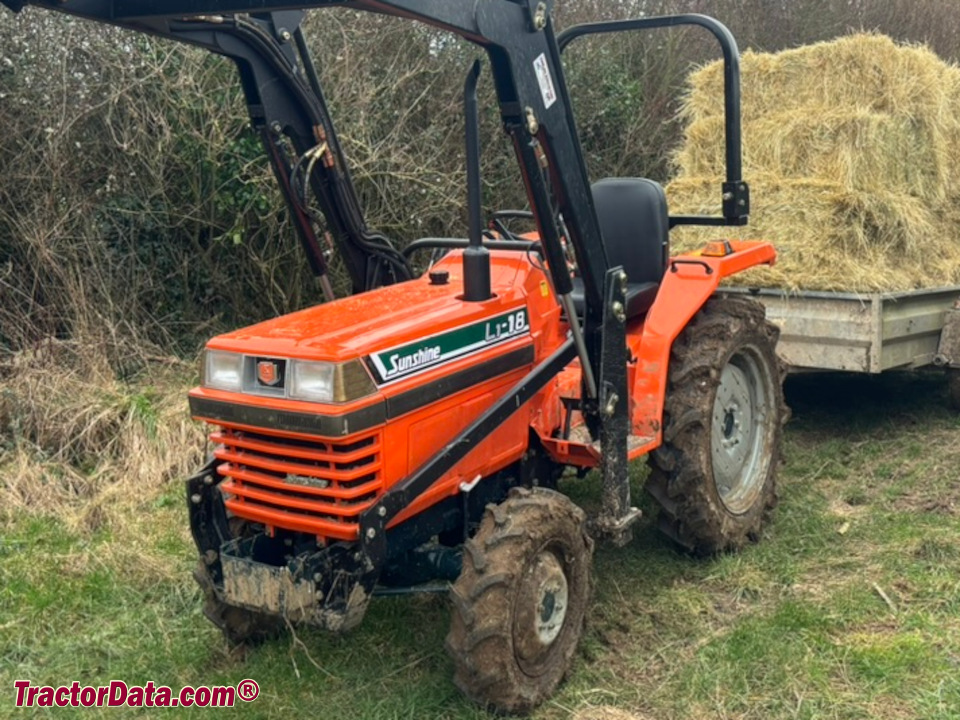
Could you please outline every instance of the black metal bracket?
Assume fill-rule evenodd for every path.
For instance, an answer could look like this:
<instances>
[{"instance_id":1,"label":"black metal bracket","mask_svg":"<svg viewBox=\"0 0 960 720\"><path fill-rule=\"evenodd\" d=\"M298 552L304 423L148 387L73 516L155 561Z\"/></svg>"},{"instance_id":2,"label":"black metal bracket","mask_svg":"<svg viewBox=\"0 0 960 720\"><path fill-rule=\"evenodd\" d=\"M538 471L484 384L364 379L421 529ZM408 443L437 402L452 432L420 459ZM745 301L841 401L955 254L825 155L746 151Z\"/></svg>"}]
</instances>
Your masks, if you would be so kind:
<instances>
[{"instance_id":1,"label":"black metal bracket","mask_svg":"<svg viewBox=\"0 0 960 720\"><path fill-rule=\"evenodd\" d=\"M737 182L727 182L723 184L723 213L726 218L746 218L750 213L750 192L748 184L742 180Z\"/></svg>"},{"instance_id":2,"label":"black metal bracket","mask_svg":"<svg viewBox=\"0 0 960 720\"><path fill-rule=\"evenodd\" d=\"M594 533L618 547L628 544L632 538L632 525L640 516L640 511L632 507L628 469L628 437L630 433L630 401L627 383L626 309L627 274L618 266L607 273L605 281L605 298L601 358L600 394L599 401L601 422L600 435L602 482L602 508L599 516L593 523Z\"/></svg>"},{"instance_id":3,"label":"black metal bracket","mask_svg":"<svg viewBox=\"0 0 960 720\"><path fill-rule=\"evenodd\" d=\"M222 478L216 471L217 461L212 458L198 473L186 481L187 506L191 531L201 559L215 584L222 583L222 568L220 558L220 552L222 545L231 539L228 519L218 486Z\"/></svg>"}]
</instances>

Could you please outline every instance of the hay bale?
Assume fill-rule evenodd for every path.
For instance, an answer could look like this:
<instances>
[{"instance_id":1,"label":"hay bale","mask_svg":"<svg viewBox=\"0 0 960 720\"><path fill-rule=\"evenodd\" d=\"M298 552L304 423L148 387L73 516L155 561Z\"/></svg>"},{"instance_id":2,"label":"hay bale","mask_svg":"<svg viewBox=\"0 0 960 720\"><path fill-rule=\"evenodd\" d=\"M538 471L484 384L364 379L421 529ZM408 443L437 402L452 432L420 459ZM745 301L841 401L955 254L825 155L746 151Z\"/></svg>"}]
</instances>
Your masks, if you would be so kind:
<instances>
[{"instance_id":1,"label":"hay bale","mask_svg":"<svg viewBox=\"0 0 960 720\"><path fill-rule=\"evenodd\" d=\"M948 144L939 130L910 117L895 116L856 108L850 111L834 110L820 115L780 112L752 120L744 126L744 174L748 179L758 173L772 174L785 179L804 179L812 177L832 181L856 190L895 190L919 197L941 200L945 198L955 160L947 155ZM723 171L725 160L723 117L695 121L686 130L687 141L678 154L678 163L686 176L709 177Z\"/></svg>"},{"instance_id":2,"label":"hay bale","mask_svg":"<svg viewBox=\"0 0 960 720\"><path fill-rule=\"evenodd\" d=\"M960 71L923 47L898 46L886 36L855 35L772 55L748 52L742 58L743 92L744 174L754 193L750 227L719 232L715 229L680 228L673 233L675 248L690 250L720 236L768 239L776 245L781 259L776 269L755 271L737 278L736 283L795 289L874 292L960 284L960 214L956 210L960 189ZM693 73L683 115L686 122L685 142L674 157L678 177L667 187L673 214L717 214L724 156L723 131L723 64L715 63Z\"/></svg>"},{"instance_id":3,"label":"hay bale","mask_svg":"<svg viewBox=\"0 0 960 720\"><path fill-rule=\"evenodd\" d=\"M896 115L915 115L920 119L951 122L949 118L937 118L942 109L946 87L955 85L956 70L926 47L898 45L888 37L876 34L856 34L834 40L787 50L774 54L745 51L741 59L742 91L742 108L745 118L759 118L782 112L809 112L813 110L835 110L838 106ZM691 92L682 113L688 122L723 115L723 67L721 63L713 63L690 75Z\"/></svg>"},{"instance_id":4,"label":"hay bale","mask_svg":"<svg viewBox=\"0 0 960 720\"><path fill-rule=\"evenodd\" d=\"M763 201L755 203L749 227L720 230L716 228L679 227L671 235L674 252L693 252L719 237L747 240L768 240L777 248L778 262L773 268L759 268L736 276L735 284L756 287L852 292L878 292L960 284L960 244L952 231L957 225L917 198L883 191L859 192L826 180L786 180L770 176L758 176L752 185L752 192ZM676 214L716 214L720 201L720 177L677 179L668 186L672 212Z\"/></svg>"}]
</instances>

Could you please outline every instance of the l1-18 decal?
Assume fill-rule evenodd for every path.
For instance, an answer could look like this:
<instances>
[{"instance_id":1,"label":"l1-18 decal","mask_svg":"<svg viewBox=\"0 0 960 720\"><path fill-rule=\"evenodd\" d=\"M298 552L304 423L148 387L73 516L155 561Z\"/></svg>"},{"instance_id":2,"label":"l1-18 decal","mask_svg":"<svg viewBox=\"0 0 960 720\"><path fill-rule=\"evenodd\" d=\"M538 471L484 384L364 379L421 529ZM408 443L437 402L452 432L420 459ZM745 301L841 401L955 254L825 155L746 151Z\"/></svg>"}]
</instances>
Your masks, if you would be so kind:
<instances>
[{"instance_id":1,"label":"l1-18 decal","mask_svg":"<svg viewBox=\"0 0 960 720\"><path fill-rule=\"evenodd\" d=\"M523 335L529 335L530 329L526 306L513 311L420 340L409 344L373 354L368 358L376 373L378 382L387 383L422 372L432 367Z\"/></svg>"}]
</instances>

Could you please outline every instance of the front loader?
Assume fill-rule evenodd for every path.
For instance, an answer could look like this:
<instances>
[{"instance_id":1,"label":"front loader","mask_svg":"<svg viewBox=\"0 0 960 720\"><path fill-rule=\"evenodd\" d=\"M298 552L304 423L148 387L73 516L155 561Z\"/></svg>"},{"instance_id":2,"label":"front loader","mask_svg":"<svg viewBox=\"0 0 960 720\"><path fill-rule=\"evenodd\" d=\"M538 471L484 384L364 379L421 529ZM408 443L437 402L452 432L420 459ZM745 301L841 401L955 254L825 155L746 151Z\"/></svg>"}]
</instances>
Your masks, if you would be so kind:
<instances>
[{"instance_id":1,"label":"front loader","mask_svg":"<svg viewBox=\"0 0 960 720\"><path fill-rule=\"evenodd\" d=\"M472 700L500 711L525 713L551 695L568 671L588 613L594 540L625 545L641 512L632 506L627 464L646 455L653 467L648 489L660 506L659 527L682 547L702 555L740 548L756 538L776 501L775 483L784 413L775 330L753 300L714 296L721 279L776 258L770 244L718 241L699 253L671 257L668 232L677 224L743 225L749 213L749 190L741 175L739 71L736 43L725 27L707 17L690 15L578 26L556 35L550 2L522 0L2 0L13 9L34 5L189 43L234 60L238 66L254 129L259 133L327 303L214 338L204 351L202 384L189 394L191 413L211 425L212 460L186 484L190 523L199 554L196 576L205 594L205 613L234 642L251 642L298 622L344 632L361 622L372 596L450 582L453 616L447 641L458 685ZM300 26L306 10L330 7L375 12L421 21L476 43L487 55L505 132L515 150L530 209L482 216L477 97L480 64L468 71L465 84L468 238L422 238L402 250L367 226ZM699 25L718 37L726 61L727 165L716 217L671 217L660 185L641 178L588 179L561 63L562 49L582 36L683 25ZM598 469L603 503L591 519L557 488L562 474L583 476ZM343 258L354 294L334 299L320 239L327 232ZM417 278L410 258L421 250L443 256ZM509 228L516 217L533 220L537 231L520 235Z\"/></svg>"}]
</instances>

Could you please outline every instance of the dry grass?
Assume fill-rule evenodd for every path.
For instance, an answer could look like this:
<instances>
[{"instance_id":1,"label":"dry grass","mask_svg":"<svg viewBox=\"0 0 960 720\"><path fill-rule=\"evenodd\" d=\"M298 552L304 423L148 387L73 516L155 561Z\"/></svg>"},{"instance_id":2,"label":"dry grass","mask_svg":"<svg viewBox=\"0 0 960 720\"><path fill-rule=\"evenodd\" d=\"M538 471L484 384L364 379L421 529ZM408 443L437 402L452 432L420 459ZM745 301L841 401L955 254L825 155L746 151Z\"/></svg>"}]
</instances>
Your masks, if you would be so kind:
<instances>
[{"instance_id":1,"label":"dry grass","mask_svg":"<svg viewBox=\"0 0 960 720\"><path fill-rule=\"evenodd\" d=\"M194 371L191 365L175 360L153 360L129 383L118 378L98 349L77 344L52 341L10 357L0 369L0 502L8 514L20 511L55 516L82 533L101 530L118 531L175 482L179 482L202 463L204 448L203 431L186 412L185 394Z\"/></svg>"},{"instance_id":2,"label":"dry grass","mask_svg":"<svg viewBox=\"0 0 960 720\"><path fill-rule=\"evenodd\" d=\"M776 54L745 53L743 58L744 174L753 187L753 211L750 228L731 230L730 237L767 238L780 250L780 265L775 270L755 272L737 283L792 289L864 291L902 290L960 283L960 217L954 208L960 193L960 175L955 159L960 148L960 69L944 62L926 48L899 46L884 36L856 35ZM720 180L716 175L723 167L722 65L712 64L693 74L683 115L686 122L685 142L675 157L678 175L668 188L673 212L717 214ZM677 249L693 250L717 235L715 230L685 229L677 234Z\"/></svg>"}]
</instances>

